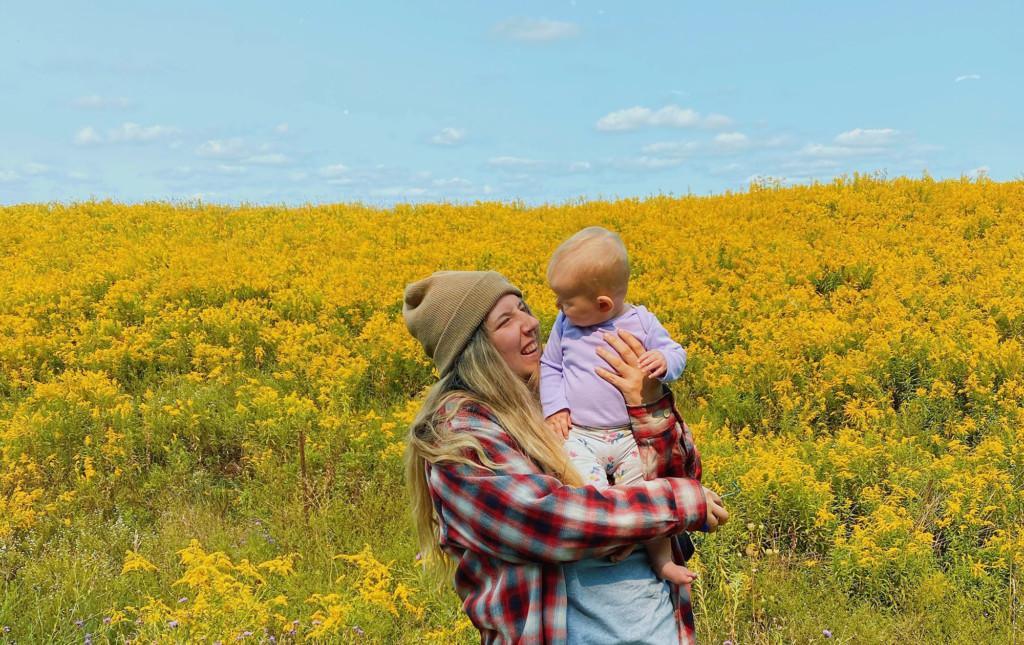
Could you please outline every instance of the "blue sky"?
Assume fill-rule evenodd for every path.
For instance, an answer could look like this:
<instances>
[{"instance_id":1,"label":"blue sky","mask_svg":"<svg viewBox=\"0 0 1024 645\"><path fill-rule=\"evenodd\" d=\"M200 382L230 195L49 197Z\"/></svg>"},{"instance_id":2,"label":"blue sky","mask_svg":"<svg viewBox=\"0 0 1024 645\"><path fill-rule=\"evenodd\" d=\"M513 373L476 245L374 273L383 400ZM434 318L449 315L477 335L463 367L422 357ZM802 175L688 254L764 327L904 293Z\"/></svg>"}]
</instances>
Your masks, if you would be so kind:
<instances>
[{"instance_id":1,"label":"blue sky","mask_svg":"<svg viewBox=\"0 0 1024 645\"><path fill-rule=\"evenodd\" d=\"M522 200L528 203L665 194L703 194L742 189L759 176L800 183L857 171L935 177L986 174L999 181L1024 176L1024 39L1022 2L613 2L202 2L179 0L172 2L5 2L0 7L0 204L108 198L123 201L202 199L211 202L289 203L355 201L377 204L424 201Z\"/></svg>"}]
</instances>

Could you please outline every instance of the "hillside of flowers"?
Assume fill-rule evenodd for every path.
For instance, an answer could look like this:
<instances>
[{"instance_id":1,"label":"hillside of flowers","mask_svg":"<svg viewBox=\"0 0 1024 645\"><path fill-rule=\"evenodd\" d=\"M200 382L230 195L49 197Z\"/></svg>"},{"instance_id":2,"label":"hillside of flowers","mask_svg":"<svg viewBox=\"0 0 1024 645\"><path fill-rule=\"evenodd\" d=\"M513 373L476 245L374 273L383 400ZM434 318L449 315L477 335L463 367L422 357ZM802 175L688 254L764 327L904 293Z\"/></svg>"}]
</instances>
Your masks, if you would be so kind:
<instances>
[{"instance_id":1,"label":"hillside of flowers","mask_svg":"<svg viewBox=\"0 0 1024 645\"><path fill-rule=\"evenodd\" d=\"M901 179L855 176L808 187L753 185L744 193L526 207L519 204L261 207L97 202L0 206L0 642L219 642L470 643L478 639L447 584L438 589L418 565L401 476L403 437L433 371L400 319L402 286L439 269L495 269L520 286L546 332L557 312L543 275L549 253L572 232L595 223L620 232L632 256L631 300L649 307L688 351L688 365L673 390L702 450L706 486L721 492L733 517L719 533L697 536L695 609L702 642L1009 642L1024 635L1024 241L1024 181Z\"/></svg>"}]
</instances>

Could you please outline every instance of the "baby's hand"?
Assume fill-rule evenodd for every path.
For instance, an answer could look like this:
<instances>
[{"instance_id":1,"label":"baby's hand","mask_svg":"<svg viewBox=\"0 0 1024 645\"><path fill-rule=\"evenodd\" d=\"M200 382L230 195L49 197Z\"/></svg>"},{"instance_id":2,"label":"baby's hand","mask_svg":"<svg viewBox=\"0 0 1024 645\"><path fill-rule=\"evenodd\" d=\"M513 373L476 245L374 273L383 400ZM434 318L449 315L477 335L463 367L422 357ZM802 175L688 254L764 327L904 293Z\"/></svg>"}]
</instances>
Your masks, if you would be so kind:
<instances>
[{"instance_id":1,"label":"baby's hand","mask_svg":"<svg viewBox=\"0 0 1024 645\"><path fill-rule=\"evenodd\" d=\"M655 378L662 378L667 372L667 363L663 353L657 350L650 350L643 353L639 358L639 367L651 376Z\"/></svg>"},{"instance_id":2,"label":"baby's hand","mask_svg":"<svg viewBox=\"0 0 1024 645\"><path fill-rule=\"evenodd\" d=\"M559 434L563 439L567 439L571 425L570 410L564 409L553 414L546 418L546 424L549 429Z\"/></svg>"}]
</instances>

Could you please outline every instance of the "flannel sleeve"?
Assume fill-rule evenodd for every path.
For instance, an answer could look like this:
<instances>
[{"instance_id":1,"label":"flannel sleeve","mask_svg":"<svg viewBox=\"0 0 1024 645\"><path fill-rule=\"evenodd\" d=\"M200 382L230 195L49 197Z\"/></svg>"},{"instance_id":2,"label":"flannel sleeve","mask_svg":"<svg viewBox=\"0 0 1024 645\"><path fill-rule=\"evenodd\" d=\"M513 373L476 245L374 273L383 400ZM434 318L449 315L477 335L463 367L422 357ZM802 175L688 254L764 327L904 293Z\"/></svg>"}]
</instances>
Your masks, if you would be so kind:
<instances>
[{"instance_id":1,"label":"flannel sleeve","mask_svg":"<svg viewBox=\"0 0 1024 645\"><path fill-rule=\"evenodd\" d=\"M616 486L603 489L566 486L554 477L540 473L530 460L505 441L482 440L486 450L501 467L495 472L476 464L439 463L429 466L428 479L440 520L442 543L454 543L465 549L482 552L508 562L564 562L607 555L621 546L700 528L706 519L706 502L699 482L691 479L665 478L630 486Z\"/></svg>"},{"instance_id":2,"label":"flannel sleeve","mask_svg":"<svg viewBox=\"0 0 1024 645\"><path fill-rule=\"evenodd\" d=\"M627 406L632 432L638 447L646 479L658 477L685 477L699 482L701 475L701 465L700 456L689 428L675 407L673 393L665 388L665 392L661 398L647 405Z\"/></svg>"},{"instance_id":3,"label":"flannel sleeve","mask_svg":"<svg viewBox=\"0 0 1024 645\"><path fill-rule=\"evenodd\" d=\"M649 312L645 312L648 317L647 323L648 327L647 341L645 349L650 350L658 350L664 355L667 365L667 372L660 380L664 382L671 382L676 380L681 376L686 364L687 354L685 349L677 342L671 338L667 331L657 318Z\"/></svg>"},{"instance_id":4,"label":"flannel sleeve","mask_svg":"<svg viewBox=\"0 0 1024 645\"><path fill-rule=\"evenodd\" d=\"M540 372L540 392L543 415L546 418L561 410L569 409L569 403L565 394L561 340L561 331L564 321L564 315L560 312L556 319L541 357Z\"/></svg>"}]
</instances>

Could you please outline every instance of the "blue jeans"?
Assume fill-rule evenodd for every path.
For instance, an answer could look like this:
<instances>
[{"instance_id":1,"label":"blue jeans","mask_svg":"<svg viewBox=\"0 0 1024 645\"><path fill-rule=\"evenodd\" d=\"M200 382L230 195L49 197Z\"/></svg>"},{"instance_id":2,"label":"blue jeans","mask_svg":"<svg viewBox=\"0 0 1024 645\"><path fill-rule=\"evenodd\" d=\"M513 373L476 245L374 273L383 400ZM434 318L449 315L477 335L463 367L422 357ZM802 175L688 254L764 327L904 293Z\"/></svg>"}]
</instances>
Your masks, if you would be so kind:
<instances>
[{"instance_id":1,"label":"blue jeans","mask_svg":"<svg viewBox=\"0 0 1024 645\"><path fill-rule=\"evenodd\" d=\"M652 570L645 550L638 546L628 558L616 564L606 559L588 559L563 565L568 600L567 613L568 643L572 645L671 645L679 642L669 583L658 579Z\"/></svg>"}]
</instances>

